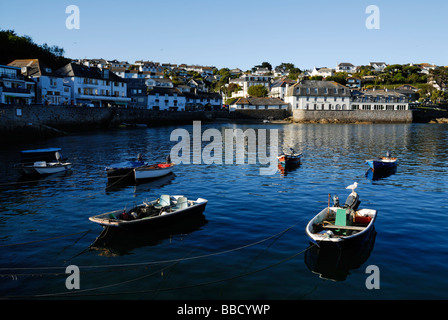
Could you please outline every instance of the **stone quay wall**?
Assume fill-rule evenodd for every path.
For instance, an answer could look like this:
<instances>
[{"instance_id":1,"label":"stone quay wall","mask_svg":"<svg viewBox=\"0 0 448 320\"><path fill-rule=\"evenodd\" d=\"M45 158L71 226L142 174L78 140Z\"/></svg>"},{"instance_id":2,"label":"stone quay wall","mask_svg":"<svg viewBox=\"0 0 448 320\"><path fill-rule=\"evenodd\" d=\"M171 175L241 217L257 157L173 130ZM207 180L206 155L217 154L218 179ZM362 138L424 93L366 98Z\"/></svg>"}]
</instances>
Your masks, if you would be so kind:
<instances>
[{"instance_id":1,"label":"stone quay wall","mask_svg":"<svg viewBox=\"0 0 448 320\"><path fill-rule=\"evenodd\" d=\"M293 110L293 122L314 123L409 123L413 122L413 112L410 110L333 110Z\"/></svg>"}]
</instances>

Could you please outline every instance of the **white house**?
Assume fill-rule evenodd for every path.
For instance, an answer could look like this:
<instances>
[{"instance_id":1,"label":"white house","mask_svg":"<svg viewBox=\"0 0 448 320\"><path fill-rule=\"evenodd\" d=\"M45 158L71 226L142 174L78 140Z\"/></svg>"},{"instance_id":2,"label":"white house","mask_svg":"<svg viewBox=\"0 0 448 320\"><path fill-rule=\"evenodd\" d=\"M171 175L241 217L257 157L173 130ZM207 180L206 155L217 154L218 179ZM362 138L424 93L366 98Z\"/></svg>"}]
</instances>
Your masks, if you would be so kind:
<instances>
[{"instance_id":1,"label":"white house","mask_svg":"<svg viewBox=\"0 0 448 320\"><path fill-rule=\"evenodd\" d=\"M333 69L324 67L320 68L318 68L314 67L314 68L310 74L312 76L321 76L324 78L335 75Z\"/></svg>"},{"instance_id":2,"label":"white house","mask_svg":"<svg viewBox=\"0 0 448 320\"><path fill-rule=\"evenodd\" d=\"M186 98L184 94L179 90L175 88L163 87L154 87L148 91L148 103L147 108L151 110L160 110L181 111L185 110L186 102Z\"/></svg>"},{"instance_id":3,"label":"white house","mask_svg":"<svg viewBox=\"0 0 448 320\"><path fill-rule=\"evenodd\" d=\"M0 103L7 104L30 104L34 102L35 94L35 83L30 78L26 77L21 74L21 68L17 67L0 65Z\"/></svg>"},{"instance_id":4,"label":"white house","mask_svg":"<svg viewBox=\"0 0 448 320\"><path fill-rule=\"evenodd\" d=\"M107 106L126 106L132 101L127 96L127 84L125 80L116 75L108 69L99 69L95 67L89 67L73 63L70 63L65 66L57 70L56 74L63 77L69 84L71 88L71 104L78 105L85 105L102 107Z\"/></svg>"},{"instance_id":5,"label":"white house","mask_svg":"<svg viewBox=\"0 0 448 320\"><path fill-rule=\"evenodd\" d=\"M146 86L149 88L157 87L174 88L174 85L171 79L161 78L150 78L145 81Z\"/></svg>"},{"instance_id":6,"label":"white house","mask_svg":"<svg viewBox=\"0 0 448 320\"><path fill-rule=\"evenodd\" d=\"M354 64L343 62L345 63L339 63L336 67L336 72L341 72L352 73L356 72L356 66L352 65Z\"/></svg>"},{"instance_id":7,"label":"white house","mask_svg":"<svg viewBox=\"0 0 448 320\"><path fill-rule=\"evenodd\" d=\"M240 78L235 79L231 79L230 78L229 83L233 83L238 85L240 86L242 90L235 92L232 93L232 97L245 97L249 96L248 91L249 87L257 85L261 85L265 86L268 91L270 90L271 80L272 82L272 77L270 76L265 76L250 74L245 74L240 77Z\"/></svg>"},{"instance_id":8,"label":"white house","mask_svg":"<svg viewBox=\"0 0 448 320\"><path fill-rule=\"evenodd\" d=\"M383 72L383 71L387 66L388 65L384 62L370 62L369 65L370 66L373 68L373 71L378 72Z\"/></svg>"},{"instance_id":9,"label":"white house","mask_svg":"<svg viewBox=\"0 0 448 320\"><path fill-rule=\"evenodd\" d=\"M68 82L61 76L55 73L52 69L45 66L42 62L37 59L20 59L12 61L9 65L21 68L22 75L32 78L36 84L36 95L35 102L39 104L66 105L70 104L71 94L71 88Z\"/></svg>"},{"instance_id":10,"label":"white house","mask_svg":"<svg viewBox=\"0 0 448 320\"><path fill-rule=\"evenodd\" d=\"M186 98L186 110L218 110L222 108L222 97L219 93L199 92L183 92Z\"/></svg>"},{"instance_id":11,"label":"white house","mask_svg":"<svg viewBox=\"0 0 448 320\"><path fill-rule=\"evenodd\" d=\"M280 78L282 79L275 80L272 84L270 88L270 91L269 96L275 98L279 98L283 100L286 95L289 88L289 86L294 85L295 81L287 79L288 78Z\"/></svg>"},{"instance_id":12,"label":"white house","mask_svg":"<svg viewBox=\"0 0 448 320\"><path fill-rule=\"evenodd\" d=\"M298 109L305 110L350 110L350 100L351 94L349 88L333 81L302 80L291 86L290 87L286 96L285 97L285 102L288 102L291 106L292 110Z\"/></svg>"}]
</instances>

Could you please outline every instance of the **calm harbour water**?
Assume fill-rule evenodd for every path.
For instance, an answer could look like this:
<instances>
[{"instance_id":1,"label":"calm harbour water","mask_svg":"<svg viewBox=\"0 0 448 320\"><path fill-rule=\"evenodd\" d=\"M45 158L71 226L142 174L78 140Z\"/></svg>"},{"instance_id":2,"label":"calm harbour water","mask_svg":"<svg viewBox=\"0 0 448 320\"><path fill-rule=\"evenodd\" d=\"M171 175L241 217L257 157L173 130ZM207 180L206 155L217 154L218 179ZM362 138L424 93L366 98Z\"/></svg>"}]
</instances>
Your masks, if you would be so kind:
<instances>
[{"instance_id":1,"label":"calm harbour water","mask_svg":"<svg viewBox=\"0 0 448 320\"><path fill-rule=\"evenodd\" d=\"M140 152L148 161L163 161L176 142L170 142L170 134L176 127L125 129L107 132L88 133L2 147L0 161L0 297L25 297L103 299L330 299L447 299L448 246L445 238L448 234L448 125L416 124L380 124L370 125L332 124L242 125L216 124L202 124L202 129L278 129L280 148L286 150L291 146L304 154L301 166L283 174L259 175L260 164L181 164L176 166L174 175L147 184L108 188L104 167L110 164L133 158ZM350 192L344 188L357 180L358 188L362 207L377 209L376 235L367 251L344 260L336 251L324 257L311 246L304 230L307 222L327 205L329 193L338 195L342 202ZM190 198L204 197L209 201L204 214L205 220L196 220L159 233L118 235L105 247L88 248L101 233L102 228L88 220L89 216L130 206L163 194L183 194ZM22 179L12 166L19 161L19 150L61 146L64 155L74 164L72 173L29 181ZM400 159L396 173L378 179L367 174L366 159L385 154L387 150ZM79 290L67 290L65 268L69 265L79 266L81 274ZM380 271L380 289L366 288L366 267L374 264ZM192 132L192 125L179 126Z\"/></svg>"}]
</instances>

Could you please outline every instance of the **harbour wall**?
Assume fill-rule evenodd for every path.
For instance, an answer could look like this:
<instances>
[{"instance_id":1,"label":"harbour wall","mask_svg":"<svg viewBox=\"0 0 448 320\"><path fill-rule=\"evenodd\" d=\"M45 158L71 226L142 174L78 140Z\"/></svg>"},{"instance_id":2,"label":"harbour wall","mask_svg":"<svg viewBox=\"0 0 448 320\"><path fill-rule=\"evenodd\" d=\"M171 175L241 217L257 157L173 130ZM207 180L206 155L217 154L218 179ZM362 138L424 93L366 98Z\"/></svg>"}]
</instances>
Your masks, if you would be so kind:
<instances>
[{"instance_id":1,"label":"harbour wall","mask_svg":"<svg viewBox=\"0 0 448 320\"><path fill-rule=\"evenodd\" d=\"M0 107L0 141L20 140L30 138L39 138L64 134L74 132L113 128L123 124L131 125L142 124L150 126L175 125L191 123L196 120L204 122L219 121L244 122L260 122L265 119L274 120L282 120L290 115L287 110L255 110L240 110L232 113L226 110L216 111L157 111L141 109L86 107L29 105L1 105Z\"/></svg>"},{"instance_id":2,"label":"harbour wall","mask_svg":"<svg viewBox=\"0 0 448 320\"><path fill-rule=\"evenodd\" d=\"M8 105L0 104L0 141L11 141L27 139L36 139L66 134L71 132L88 131L112 128L124 123L129 125L138 124L144 124L150 126L158 126L187 124L197 120L204 122L260 123L264 120L272 120L270 121L289 119L299 123L409 123L413 122L424 123L448 123L448 116L446 111L428 110L396 110L392 111L384 110L296 110L292 112L288 110L238 110L230 112L225 110L217 111L155 111L143 109L112 108L61 106L25 105Z\"/></svg>"},{"instance_id":3,"label":"harbour wall","mask_svg":"<svg viewBox=\"0 0 448 320\"><path fill-rule=\"evenodd\" d=\"M293 110L293 122L312 123L409 123L413 122L413 110L333 110Z\"/></svg>"}]
</instances>

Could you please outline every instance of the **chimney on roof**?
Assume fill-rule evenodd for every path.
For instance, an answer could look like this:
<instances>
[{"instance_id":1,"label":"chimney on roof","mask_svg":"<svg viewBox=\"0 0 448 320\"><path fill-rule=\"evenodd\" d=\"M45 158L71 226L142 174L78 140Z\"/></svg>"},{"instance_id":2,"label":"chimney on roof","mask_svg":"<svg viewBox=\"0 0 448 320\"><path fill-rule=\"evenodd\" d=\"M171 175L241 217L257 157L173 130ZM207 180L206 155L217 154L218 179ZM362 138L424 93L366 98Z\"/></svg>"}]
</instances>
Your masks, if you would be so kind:
<instances>
[{"instance_id":1,"label":"chimney on roof","mask_svg":"<svg viewBox=\"0 0 448 320\"><path fill-rule=\"evenodd\" d=\"M30 68L29 66L23 66L25 67L21 67L21 74L25 76L29 76L29 72Z\"/></svg>"}]
</instances>

